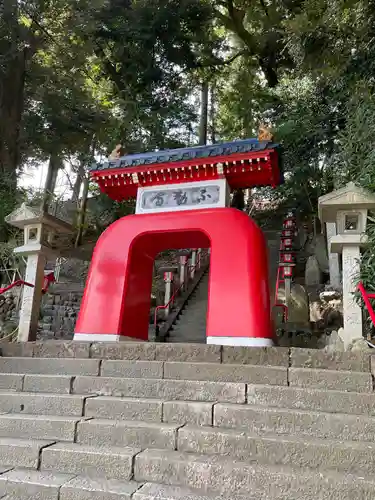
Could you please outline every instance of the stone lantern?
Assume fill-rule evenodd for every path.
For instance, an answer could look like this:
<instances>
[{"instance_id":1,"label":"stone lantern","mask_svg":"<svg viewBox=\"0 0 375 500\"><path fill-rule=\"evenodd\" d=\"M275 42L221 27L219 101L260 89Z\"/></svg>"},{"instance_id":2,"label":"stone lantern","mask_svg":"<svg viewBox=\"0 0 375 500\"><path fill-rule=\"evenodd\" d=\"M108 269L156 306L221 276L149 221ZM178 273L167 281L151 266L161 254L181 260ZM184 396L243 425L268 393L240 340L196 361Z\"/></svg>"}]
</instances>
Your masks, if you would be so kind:
<instances>
[{"instance_id":1,"label":"stone lantern","mask_svg":"<svg viewBox=\"0 0 375 500\"><path fill-rule=\"evenodd\" d=\"M15 249L14 253L18 254L27 258L25 281L35 286L31 287L24 287L20 315L18 334L18 341L24 341L35 340L37 331L44 278L44 271L47 259L58 255L58 251L55 243L55 239L58 234L68 234L73 232L73 226L47 213L43 213L40 209L29 207L24 203L17 209L5 218L7 223L24 231L24 240L23 245Z\"/></svg>"},{"instance_id":2,"label":"stone lantern","mask_svg":"<svg viewBox=\"0 0 375 500\"><path fill-rule=\"evenodd\" d=\"M362 337L362 310L353 297L356 287L360 270L360 252L367 239L365 234L368 210L375 209L375 195L367 190L361 188L350 182L344 187L319 198L319 217L322 223L335 223L337 234L330 237L330 252L342 255L342 275L343 297L344 325L343 341L346 348L354 340Z\"/></svg>"}]
</instances>

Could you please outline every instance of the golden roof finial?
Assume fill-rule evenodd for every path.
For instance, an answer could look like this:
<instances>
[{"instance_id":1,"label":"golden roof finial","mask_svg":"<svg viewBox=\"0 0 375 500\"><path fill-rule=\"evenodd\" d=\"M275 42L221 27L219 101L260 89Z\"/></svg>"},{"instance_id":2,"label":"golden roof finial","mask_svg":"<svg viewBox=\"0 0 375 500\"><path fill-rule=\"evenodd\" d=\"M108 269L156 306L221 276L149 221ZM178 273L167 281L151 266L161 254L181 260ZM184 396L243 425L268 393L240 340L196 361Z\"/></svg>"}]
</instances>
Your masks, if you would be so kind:
<instances>
[{"instance_id":1,"label":"golden roof finial","mask_svg":"<svg viewBox=\"0 0 375 500\"><path fill-rule=\"evenodd\" d=\"M258 134L258 140L261 141L272 141L273 139L273 135L271 132L271 131L270 127L269 127L263 123L261 125L260 123Z\"/></svg>"},{"instance_id":2,"label":"golden roof finial","mask_svg":"<svg viewBox=\"0 0 375 500\"><path fill-rule=\"evenodd\" d=\"M114 160L118 159L126 154L124 147L120 144L118 144L109 156L109 160Z\"/></svg>"}]
</instances>

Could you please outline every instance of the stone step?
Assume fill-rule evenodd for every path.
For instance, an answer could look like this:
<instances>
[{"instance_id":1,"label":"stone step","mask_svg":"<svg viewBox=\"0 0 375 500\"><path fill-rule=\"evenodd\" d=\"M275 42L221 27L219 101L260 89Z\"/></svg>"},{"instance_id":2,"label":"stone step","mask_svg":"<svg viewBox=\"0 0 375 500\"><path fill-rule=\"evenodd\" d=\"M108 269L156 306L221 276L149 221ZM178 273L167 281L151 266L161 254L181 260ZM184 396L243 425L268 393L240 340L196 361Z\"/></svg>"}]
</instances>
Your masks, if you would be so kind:
<instances>
[{"instance_id":1,"label":"stone step","mask_svg":"<svg viewBox=\"0 0 375 500\"><path fill-rule=\"evenodd\" d=\"M121 421L102 419L94 419L78 423L76 439L77 443L99 446L108 446L146 448L153 448L174 450L176 446L177 430L180 426L179 424L154 423L150 422L132 421Z\"/></svg>"},{"instance_id":2,"label":"stone step","mask_svg":"<svg viewBox=\"0 0 375 500\"><path fill-rule=\"evenodd\" d=\"M336 413L340 413L375 416L375 394L369 394L338 391L329 391L313 389L306 389L290 387L277 387L262 385L249 385L247 391L247 399L249 404L258 406L262 405L271 407L318 411Z\"/></svg>"},{"instance_id":3,"label":"stone step","mask_svg":"<svg viewBox=\"0 0 375 500\"><path fill-rule=\"evenodd\" d=\"M23 387L24 375L20 374L13 374L1 373L0 376L0 391L2 390L13 391L18 391L16 392L22 391Z\"/></svg>"},{"instance_id":4,"label":"stone step","mask_svg":"<svg viewBox=\"0 0 375 500\"><path fill-rule=\"evenodd\" d=\"M36 440L32 439L28 440L15 438L0 438L0 453L1 461L12 467L20 467L24 468L37 469L39 465L39 458L42 450L54 443L54 441L42 440Z\"/></svg>"},{"instance_id":5,"label":"stone step","mask_svg":"<svg viewBox=\"0 0 375 500\"><path fill-rule=\"evenodd\" d=\"M209 363L190 363L164 362L164 379L185 380L207 381L224 382L241 382L255 384L288 385L288 377L287 368L281 367L266 367L254 365L228 365Z\"/></svg>"},{"instance_id":6,"label":"stone step","mask_svg":"<svg viewBox=\"0 0 375 500\"><path fill-rule=\"evenodd\" d=\"M201 320L206 317L207 311L207 306L208 305L195 302L194 304L188 304L188 306L181 313L179 317L180 318L196 317L197 318Z\"/></svg>"},{"instance_id":7,"label":"stone step","mask_svg":"<svg viewBox=\"0 0 375 500\"><path fill-rule=\"evenodd\" d=\"M146 422L161 422L163 414L163 401L154 399L139 399L100 396L93 398L87 398L85 406L85 417L93 417L101 419L132 420L140 420Z\"/></svg>"},{"instance_id":8,"label":"stone step","mask_svg":"<svg viewBox=\"0 0 375 500\"><path fill-rule=\"evenodd\" d=\"M177 449L182 452L213 455L226 455L242 461L273 465L283 465L292 466L297 465L302 468L318 469L323 471L328 470L335 470L345 473L362 475L375 474L375 442L362 442L331 440L313 440L296 435L292 436L262 436L237 430L203 427L186 426L178 430Z\"/></svg>"},{"instance_id":9,"label":"stone step","mask_svg":"<svg viewBox=\"0 0 375 500\"><path fill-rule=\"evenodd\" d=\"M111 377L95 377L77 376L73 383L73 393L78 394L112 395L120 397L149 398L172 400L219 401L224 402L241 403L245 403L245 389L246 387L244 383L191 381L177 380L138 379Z\"/></svg>"},{"instance_id":10,"label":"stone step","mask_svg":"<svg viewBox=\"0 0 375 500\"><path fill-rule=\"evenodd\" d=\"M190 341L192 343L199 343L203 342L206 343L206 330L202 330L201 332L197 333L193 336L188 335L186 332L177 330L175 331L174 329L169 333L168 338L168 342L172 340L174 340L180 342L185 342L185 343Z\"/></svg>"},{"instance_id":11,"label":"stone step","mask_svg":"<svg viewBox=\"0 0 375 500\"><path fill-rule=\"evenodd\" d=\"M77 423L82 419L79 418L48 415L23 415L14 413L12 414L0 415L0 437L8 437L24 439L51 440L68 441L73 442L75 438L75 431Z\"/></svg>"},{"instance_id":12,"label":"stone step","mask_svg":"<svg viewBox=\"0 0 375 500\"><path fill-rule=\"evenodd\" d=\"M206 338L197 339L193 339L189 341L189 339L176 337L169 338L168 336L168 342L174 345L177 345L183 343L183 344L191 342L192 343L197 344L201 343L202 344L206 344Z\"/></svg>"},{"instance_id":13,"label":"stone step","mask_svg":"<svg viewBox=\"0 0 375 500\"><path fill-rule=\"evenodd\" d=\"M298 368L290 368L288 377L290 386L305 388L311 388L331 390L350 392L373 392L373 382L371 374L369 373L350 371L340 371L320 369Z\"/></svg>"},{"instance_id":14,"label":"stone step","mask_svg":"<svg viewBox=\"0 0 375 500\"><path fill-rule=\"evenodd\" d=\"M336 352L327 354L324 350L312 349L290 348L290 363L292 368L315 368L333 370L338 370L362 372L370 372L370 362L372 354L372 350L364 352L355 352L351 351L343 352Z\"/></svg>"},{"instance_id":15,"label":"stone step","mask_svg":"<svg viewBox=\"0 0 375 500\"><path fill-rule=\"evenodd\" d=\"M99 396L94 398L87 398L85 406L85 417L91 417L102 419L125 420L140 420L144 422L154 422L158 423L162 422L179 424L212 425L213 407L215 403L209 402L181 401L166 401L151 399L140 399Z\"/></svg>"},{"instance_id":16,"label":"stone step","mask_svg":"<svg viewBox=\"0 0 375 500\"><path fill-rule=\"evenodd\" d=\"M131 480L133 473L133 460L135 455L142 450L136 448L102 447L70 443L58 443L42 450L41 465L41 470L56 471L81 475L89 477L104 477L112 479L116 479Z\"/></svg>"},{"instance_id":17,"label":"stone step","mask_svg":"<svg viewBox=\"0 0 375 500\"><path fill-rule=\"evenodd\" d=\"M202 308L197 304L193 304L195 305L187 306L187 308L182 311L178 318L177 322L180 321L184 321L187 319L191 318L196 319L202 323L206 320L207 311L206 307Z\"/></svg>"},{"instance_id":18,"label":"stone step","mask_svg":"<svg viewBox=\"0 0 375 500\"><path fill-rule=\"evenodd\" d=\"M14 469L0 475L0 494L5 494L10 496L10 498L20 500L60 500L59 493L61 486L70 481L75 476L64 474L43 472L21 469Z\"/></svg>"},{"instance_id":19,"label":"stone step","mask_svg":"<svg viewBox=\"0 0 375 500\"><path fill-rule=\"evenodd\" d=\"M42 393L65 394L71 394L72 384L75 376L63 375L48 375L26 374L23 380L23 391L31 393Z\"/></svg>"},{"instance_id":20,"label":"stone step","mask_svg":"<svg viewBox=\"0 0 375 500\"><path fill-rule=\"evenodd\" d=\"M186 424L210 426L213 424L213 411L214 403L206 402L176 401L163 402L163 422L173 423L182 425Z\"/></svg>"},{"instance_id":21,"label":"stone step","mask_svg":"<svg viewBox=\"0 0 375 500\"><path fill-rule=\"evenodd\" d=\"M152 483L146 483L133 495L132 500L220 500L257 500L253 497L250 497L247 493L245 496L241 495L232 494L228 497L222 495L205 493L201 491L175 486L170 486Z\"/></svg>"},{"instance_id":22,"label":"stone step","mask_svg":"<svg viewBox=\"0 0 375 500\"><path fill-rule=\"evenodd\" d=\"M325 439L337 439L359 441L375 441L375 418L364 416L309 411L295 409L258 407L250 405L218 404L214 406L214 426L219 427L241 429L254 433L264 435L270 434L295 435L309 438L313 437Z\"/></svg>"},{"instance_id":23,"label":"stone step","mask_svg":"<svg viewBox=\"0 0 375 500\"><path fill-rule=\"evenodd\" d=\"M177 321L173 326L173 330L176 331L183 331L187 333L188 335L193 336L199 332L207 330L206 329L206 320L200 321L195 318L189 316L188 318Z\"/></svg>"},{"instance_id":24,"label":"stone step","mask_svg":"<svg viewBox=\"0 0 375 500\"><path fill-rule=\"evenodd\" d=\"M104 479L95 477L89 477L77 476L61 487L59 500L133 500L133 494L143 485L133 481L126 481L114 479Z\"/></svg>"},{"instance_id":25,"label":"stone step","mask_svg":"<svg viewBox=\"0 0 375 500\"><path fill-rule=\"evenodd\" d=\"M198 328L194 328L194 333L192 333L192 330L189 326L189 329L185 329L184 327L178 328L174 329L170 332L170 337L182 340L189 343L189 339L193 343L200 342L204 339L206 342L206 327L200 329Z\"/></svg>"},{"instance_id":26,"label":"stone step","mask_svg":"<svg viewBox=\"0 0 375 500\"><path fill-rule=\"evenodd\" d=\"M101 376L111 377L134 378L161 379L163 378L163 361L141 361L119 360L103 360L101 367Z\"/></svg>"},{"instance_id":27,"label":"stone step","mask_svg":"<svg viewBox=\"0 0 375 500\"><path fill-rule=\"evenodd\" d=\"M0 357L0 373L34 374L67 375L75 376L80 375L94 376L99 374L99 369L100 361L96 359L80 359L76 358L72 359L66 358L38 358L16 357Z\"/></svg>"},{"instance_id":28,"label":"stone step","mask_svg":"<svg viewBox=\"0 0 375 500\"><path fill-rule=\"evenodd\" d=\"M289 500L324 500L331 499L350 500L357 498L363 500L374 500L375 482L359 477L347 474L331 473L324 473L280 466L256 465L216 456L207 456L163 450L147 450L142 452L135 457L135 480L174 485L185 486L210 492L245 494L249 492L259 500L274 500L278 499Z\"/></svg>"},{"instance_id":29,"label":"stone step","mask_svg":"<svg viewBox=\"0 0 375 500\"><path fill-rule=\"evenodd\" d=\"M29 359L33 356L40 359L61 358L61 362L65 362L69 357L73 364L75 359L90 358L98 364L101 359L119 359L153 361L174 361L227 363L234 364L246 364L272 366L289 366L289 349L284 347L253 348L195 344L173 345L166 343L138 342L99 342L91 344L87 342L53 340L24 343L18 343L0 342L1 360L11 358L11 363L15 364L14 373L26 373L26 370L21 370L19 364L13 361L16 356ZM336 369L338 361L332 354L328 362L326 356L321 359L315 359L316 354L309 354L311 350L297 349L302 352L299 357L293 354L296 367L305 367L306 359L317 368ZM369 355L365 364L362 353L353 353L340 353L340 369L369 372ZM60 365L57 375L74 375L62 371ZM5 369L0 369L0 373L6 373ZM33 365L39 363L32 360Z\"/></svg>"},{"instance_id":30,"label":"stone step","mask_svg":"<svg viewBox=\"0 0 375 500\"><path fill-rule=\"evenodd\" d=\"M294 368L307 368L350 371L370 373L370 360L374 351L362 352L340 352L327 354L321 350L279 347L258 348L206 345L198 344L194 346L187 344L183 346L170 345L166 343L138 342L123 342L119 343L105 342L94 343L52 340L39 342L19 343L0 342L0 349L3 356L0 360L4 363L4 358L11 359L12 364L15 356L24 356L29 359L33 356L40 358L66 358L59 360L63 363L69 358L89 358L96 363L101 359L121 359L138 360L212 362L238 364L257 364L271 366L290 366ZM74 375L74 373L63 371L60 365L54 374ZM21 370L16 362L13 373L28 373L25 369ZM0 366L0 372L9 373L9 371Z\"/></svg>"},{"instance_id":31,"label":"stone step","mask_svg":"<svg viewBox=\"0 0 375 500\"><path fill-rule=\"evenodd\" d=\"M81 416L83 413L83 408L85 396L78 395L31 393L22 392L24 393L4 392L0 392L0 413L15 413L36 414L67 416Z\"/></svg>"},{"instance_id":32,"label":"stone step","mask_svg":"<svg viewBox=\"0 0 375 500\"><path fill-rule=\"evenodd\" d=\"M132 494L138 490L142 485L133 481L121 481L114 479L102 479L95 477L76 476L69 474L54 473L46 471L32 471L21 469L15 469L0 475L0 492L9 495L12 500L127 500L131 500Z\"/></svg>"}]
</instances>

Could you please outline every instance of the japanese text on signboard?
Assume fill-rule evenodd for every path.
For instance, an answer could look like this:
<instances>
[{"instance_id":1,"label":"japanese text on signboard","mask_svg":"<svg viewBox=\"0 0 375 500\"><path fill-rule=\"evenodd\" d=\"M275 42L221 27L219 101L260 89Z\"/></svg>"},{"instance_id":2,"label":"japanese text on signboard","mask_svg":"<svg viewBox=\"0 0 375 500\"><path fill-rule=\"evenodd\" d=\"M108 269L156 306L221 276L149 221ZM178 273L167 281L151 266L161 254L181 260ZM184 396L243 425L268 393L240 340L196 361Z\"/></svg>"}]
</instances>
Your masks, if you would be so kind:
<instances>
[{"instance_id":1,"label":"japanese text on signboard","mask_svg":"<svg viewBox=\"0 0 375 500\"><path fill-rule=\"evenodd\" d=\"M198 187L193 187L167 190L151 191L144 192L142 198L142 208L148 210L152 209L171 208L181 207L214 205L219 202L220 192L220 186L216 185L208 185L210 186Z\"/></svg>"}]
</instances>

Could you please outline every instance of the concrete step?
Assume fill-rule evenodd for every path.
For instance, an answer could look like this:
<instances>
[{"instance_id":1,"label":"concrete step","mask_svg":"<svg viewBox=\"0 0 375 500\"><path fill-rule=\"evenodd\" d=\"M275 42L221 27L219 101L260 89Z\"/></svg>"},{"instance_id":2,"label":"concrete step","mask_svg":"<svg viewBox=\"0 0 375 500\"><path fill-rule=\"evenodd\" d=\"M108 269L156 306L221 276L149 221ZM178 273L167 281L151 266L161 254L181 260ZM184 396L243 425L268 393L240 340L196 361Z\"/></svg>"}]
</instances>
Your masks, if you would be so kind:
<instances>
[{"instance_id":1,"label":"concrete step","mask_svg":"<svg viewBox=\"0 0 375 500\"><path fill-rule=\"evenodd\" d=\"M99 368L100 362L98 359L58 358L39 358L11 357L0 357L0 373L34 374L67 375L81 375L94 376L99 374Z\"/></svg>"},{"instance_id":2,"label":"concrete step","mask_svg":"<svg viewBox=\"0 0 375 500\"><path fill-rule=\"evenodd\" d=\"M370 394L336 391L329 391L313 389L305 389L290 387L276 387L261 385L249 385L247 392L248 403L253 405L304 410L309 410L327 412L375 416L375 394Z\"/></svg>"},{"instance_id":3,"label":"concrete step","mask_svg":"<svg viewBox=\"0 0 375 500\"><path fill-rule=\"evenodd\" d=\"M176 446L177 430L180 426L179 424L170 424L146 422L134 421L124 421L101 419L94 419L78 423L77 431L76 443L100 446L134 447L143 449L148 448L168 449L174 450Z\"/></svg>"},{"instance_id":4,"label":"concrete step","mask_svg":"<svg viewBox=\"0 0 375 500\"><path fill-rule=\"evenodd\" d=\"M15 469L0 475L0 492L8 495L13 500L131 500L132 494L141 488L141 484L131 481L127 482L113 479L104 479L80 476L76 476L69 474L53 473L46 471L32 471L21 469Z\"/></svg>"},{"instance_id":5,"label":"concrete step","mask_svg":"<svg viewBox=\"0 0 375 500\"><path fill-rule=\"evenodd\" d=\"M185 426L178 431L177 449L182 452L213 455L226 455L242 461L273 465L281 465L292 466L297 465L302 468L340 471L344 473L361 475L374 474L375 470L375 442L362 442L331 440L314 440L296 435L292 436L260 436L247 431L204 427Z\"/></svg>"},{"instance_id":6,"label":"concrete step","mask_svg":"<svg viewBox=\"0 0 375 500\"><path fill-rule=\"evenodd\" d=\"M210 492L245 494L249 492L259 500L274 500L278 499L289 500L350 500L357 498L363 500L374 500L375 482L348 474L313 472L281 466L256 465L215 456L207 456L161 450L146 450L137 455L135 459L135 480L183 486L199 489Z\"/></svg>"},{"instance_id":7,"label":"concrete step","mask_svg":"<svg viewBox=\"0 0 375 500\"><path fill-rule=\"evenodd\" d=\"M171 400L219 401L224 402L241 403L245 403L245 383L188 381L180 380L138 379L111 377L92 377L78 376L73 383L73 393L78 394L112 395L120 397L149 398Z\"/></svg>"},{"instance_id":8,"label":"concrete step","mask_svg":"<svg viewBox=\"0 0 375 500\"><path fill-rule=\"evenodd\" d=\"M67 416L81 416L83 413L83 408L85 396L78 395L31 393L22 393L6 392L2 391L0 394L0 413L18 413L23 412L26 414L36 414Z\"/></svg>"},{"instance_id":9,"label":"concrete step","mask_svg":"<svg viewBox=\"0 0 375 500\"><path fill-rule=\"evenodd\" d=\"M13 413L13 414L0 415L0 437L8 437L26 439L49 440L68 441L73 442L75 437L75 431L77 423L82 419L75 417L67 417L48 415L30 415Z\"/></svg>"},{"instance_id":10,"label":"concrete step","mask_svg":"<svg viewBox=\"0 0 375 500\"><path fill-rule=\"evenodd\" d=\"M114 479L131 480L133 473L133 459L141 450L136 448L102 447L70 443L58 443L42 450L41 465L41 471L56 471L81 475L89 477L104 477Z\"/></svg>"},{"instance_id":11,"label":"concrete step","mask_svg":"<svg viewBox=\"0 0 375 500\"><path fill-rule=\"evenodd\" d=\"M20 467L24 468L37 469L39 465L39 458L42 450L54 443L54 441L42 440L37 440L31 439L29 440L13 438L0 438L0 453L1 461L12 467Z\"/></svg>"},{"instance_id":12,"label":"concrete step","mask_svg":"<svg viewBox=\"0 0 375 500\"><path fill-rule=\"evenodd\" d=\"M375 418L364 416L318 412L302 410L294 410L283 408L269 408L262 406L223 404L217 404L214 408L214 427L242 429L254 433L262 435L272 434L293 435L310 438L337 439L359 441L375 441Z\"/></svg>"}]
</instances>

